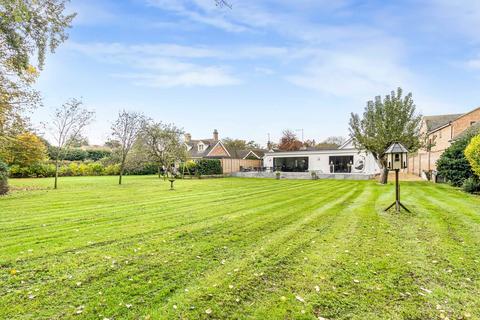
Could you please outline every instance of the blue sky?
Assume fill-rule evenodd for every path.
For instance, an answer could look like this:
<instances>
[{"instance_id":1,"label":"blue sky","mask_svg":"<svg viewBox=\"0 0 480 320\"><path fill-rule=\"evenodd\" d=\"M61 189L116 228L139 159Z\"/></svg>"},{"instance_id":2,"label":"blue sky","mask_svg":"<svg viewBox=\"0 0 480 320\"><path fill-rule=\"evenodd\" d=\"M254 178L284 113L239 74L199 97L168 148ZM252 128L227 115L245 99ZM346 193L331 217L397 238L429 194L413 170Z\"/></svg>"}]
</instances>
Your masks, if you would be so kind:
<instances>
[{"instance_id":1,"label":"blue sky","mask_svg":"<svg viewBox=\"0 0 480 320\"><path fill-rule=\"evenodd\" d=\"M46 104L31 117L37 123L48 120L48 114L70 97L82 97L87 107L96 111L96 122L86 131L91 143L100 143L109 137L110 126L120 109L141 111L156 120L176 124L192 134L193 138L208 138L215 127L221 135L266 143L268 133L277 141L283 128L304 129L305 138L320 140L333 135L347 136L350 112L361 112L368 100L379 94L383 95L400 86L407 92L412 92L419 111L425 114L458 113L480 106L480 0L373 1L327 0L231 0L232 9L216 7L213 0L73 0L69 9L78 13L68 40L49 58L38 82Z\"/></svg>"}]
</instances>

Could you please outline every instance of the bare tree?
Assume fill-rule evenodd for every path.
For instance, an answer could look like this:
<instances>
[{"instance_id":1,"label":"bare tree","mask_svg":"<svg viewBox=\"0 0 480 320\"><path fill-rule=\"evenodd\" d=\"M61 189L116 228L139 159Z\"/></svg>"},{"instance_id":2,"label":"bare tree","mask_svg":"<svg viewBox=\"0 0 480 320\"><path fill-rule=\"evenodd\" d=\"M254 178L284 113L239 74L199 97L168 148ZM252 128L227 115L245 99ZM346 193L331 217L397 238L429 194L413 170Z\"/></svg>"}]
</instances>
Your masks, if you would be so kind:
<instances>
[{"instance_id":1,"label":"bare tree","mask_svg":"<svg viewBox=\"0 0 480 320\"><path fill-rule=\"evenodd\" d=\"M139 138L139 143L140 147L147 155L149 159L157 164L159 176L160 178L162 169L165 169L167 176L169 172L172 173L172 167L175 163L187 160L186 159L186 149L181 139L183 131L172 124L166 124L151 122L145 122Z\"/></svg>"},{"instance_id":2,"label":"bare tree","mask_svg":"<svg viewBox=\"0 0 480 320\"><path fill-rule=\"evenodd\" d=\"M59 168L59 164L63 159L67 150L81 135L84 128L91 123L94 117L94 113L82 107L83 103L82 101L74 98L72 98L59 108L57 108L53 116L51 128L54 140L57 148L55 154L55 175L54 188L57 189L57 185Z\"/></svg>"},{"instance_id":3,"label":"bare tree","mask_svg":"<svg viewBox=\"0 0 480 320\"><path fill-rule=\"evenodd\" d=\"M125 168L125 164L129 153L137 139L139 131L141 130L143 122L145 121L145 118L142 114L134 112L130 112L123 110L119 114L117 119L111 128L112 132L112 138L119 143L116 148L119 154L120 161L119 184L120 186L122 183L122 177L124 173Z\"/></svg>"},{"instance_id":4,"label":"bare tree","mask_svg":"<svg viewBox=\"0 0 480 320\"><path fill-rule=\"evenodd\" d=\"M232 5L229 1L225 0L215 0L215 4L216 6L221 8L226 7L230 9L232 9Z\"/></svg>"},{"instance_id":5,"label":"bare tree","mask_svg":"<svg viewBox=\"0 0 480 320\"><path fill-rule=\"evenodd\" d=\"M344 137L340 136L331 136L327 138L321 143L325 144L341 146L346 140Z\"/></svg>"},{"instance_id":6,"label":"bare tree","mask_svg":"<svg viewBox=\"0 0 480 320\"><path fill-rule=\"evenodd\" d=\"M296 151L301 149L303 145L304 144L300 141L299 141L296 135L293 131L287 129L282 132L282 137L280 140L278 147L280 150L287 151Z\"/></svg>"}]
</instances>

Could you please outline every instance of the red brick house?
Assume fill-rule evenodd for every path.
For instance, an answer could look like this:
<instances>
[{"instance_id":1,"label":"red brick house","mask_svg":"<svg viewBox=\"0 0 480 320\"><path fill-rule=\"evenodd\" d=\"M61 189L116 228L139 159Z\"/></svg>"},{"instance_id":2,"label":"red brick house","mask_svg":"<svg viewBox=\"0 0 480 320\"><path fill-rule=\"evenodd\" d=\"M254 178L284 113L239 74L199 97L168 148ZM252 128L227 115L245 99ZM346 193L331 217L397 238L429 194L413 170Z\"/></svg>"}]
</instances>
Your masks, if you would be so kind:
<instances>
[{"instance_id":1,"label":"red brick house","mask_svg":"<svg viewBox=\"0 0 480 320\"><path fill-rule=\"evenodd\" d=\"M191 138L191 134L187 133L185 135L184 140L190 159L194 160L205 159L220 159L224 173L228 173L240 171L243 168L258 168L262 166L262 161L265 151L261 149L245 150L229 150L222 142L219 138L219 133L215 128L212 138L195 140Z\"/></svg>"},{"instance_id":2,"label":"red brick house","mask_svg":"<svg viewBox=\"0 0 480 320\"><path fill-rule=\"evenodd\" d=\"M432 146L430 150L422 149L409 157L408 172L421 176L424 171L436 170L436 163L442 153L450 146L453 141L469 128L473 126L480 126L480 106L466 113L428 116L423 117L421 128L421 133L426 134L427 140Z\"/></svg>"}]
</instances>

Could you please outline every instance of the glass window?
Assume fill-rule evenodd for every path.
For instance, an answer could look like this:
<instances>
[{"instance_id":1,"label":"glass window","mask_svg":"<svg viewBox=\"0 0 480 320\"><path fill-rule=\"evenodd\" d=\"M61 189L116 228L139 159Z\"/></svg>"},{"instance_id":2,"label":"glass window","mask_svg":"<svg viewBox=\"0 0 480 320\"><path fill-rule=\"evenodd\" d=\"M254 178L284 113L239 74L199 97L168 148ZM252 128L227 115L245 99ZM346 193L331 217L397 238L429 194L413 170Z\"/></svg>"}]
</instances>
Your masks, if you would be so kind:
<instances>
[{"instance_id":1,"label":"glass window","mask_svg":"<svg viewBox=\"0 0 480 320\"><path fill-rule=\"evenodd\" d=\"M351 172L351 167L353 163L353 156L329 156L329 161L331 168L334 173L347 173Z\"/></svg>"},{"instance_id":2,"label":"glass window","mask_svg":"<svg viewBox=\"0 0 480 320\"><path fill-rule=\"evenodd\" d=\"M308 171L309 164L308 157L284 157L282 158L278 157L280 158L274 158L274 166L275 170L278 170L284 172L304 172Z\"/></svg>"}]
</instances>

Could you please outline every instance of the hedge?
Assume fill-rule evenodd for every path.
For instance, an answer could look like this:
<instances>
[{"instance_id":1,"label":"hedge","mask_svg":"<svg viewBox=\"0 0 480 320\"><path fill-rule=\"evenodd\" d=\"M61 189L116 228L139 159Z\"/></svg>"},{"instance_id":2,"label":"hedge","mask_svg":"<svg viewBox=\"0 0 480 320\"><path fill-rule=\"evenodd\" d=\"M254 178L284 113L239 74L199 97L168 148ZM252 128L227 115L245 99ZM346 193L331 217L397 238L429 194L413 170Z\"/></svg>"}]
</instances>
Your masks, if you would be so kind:
<instances>
[{"instance_id":1,"label":"hedge","mask_svg":"<svg viewBox=\"0 0 480 320\"><path fill-rule=\"evenodd\" d=\"M221 161L217 159L202 159L196 161L196 166L195 171L197 175L209 175L222 174L223 170L221 165Z\"/></svg>"},{"instance_id":2,"label":"hedge","mask_svg":"<svg viewBox=\"0 0 480 320\"><path fill-rule=\"evenodd\" d=\"M102 149L89 149L85 150L78 148L71 148L66 150L62 160L69 161L84 161L89 160L96 161L110 156L112 152L108 150ZM57 152L58 148L53 146L48 146L48 154L49 158L53 160L56 159Z\"/></svg>"},{"instance_id":3,"label":"hedge","mask_svg":"<svg viewBox=\"0 0 480 320\"><path fill-rule=\"evenodd\" d=\"M100 162L69 162L61 165L59 169L59 176L90 176L113 175L118 175L120 170L120 164L115 164L105 165ZM55 174L55 165L52 163L41 163L26 167L21 167L17 165L11 166L9 172L10 177L15 178L38 177L53 177ZM140 175L157 174L157 167L152 164L146 164L141 167L132 169L127 168L124 173L127 175Z\"/></svg>"}]
</instances>

